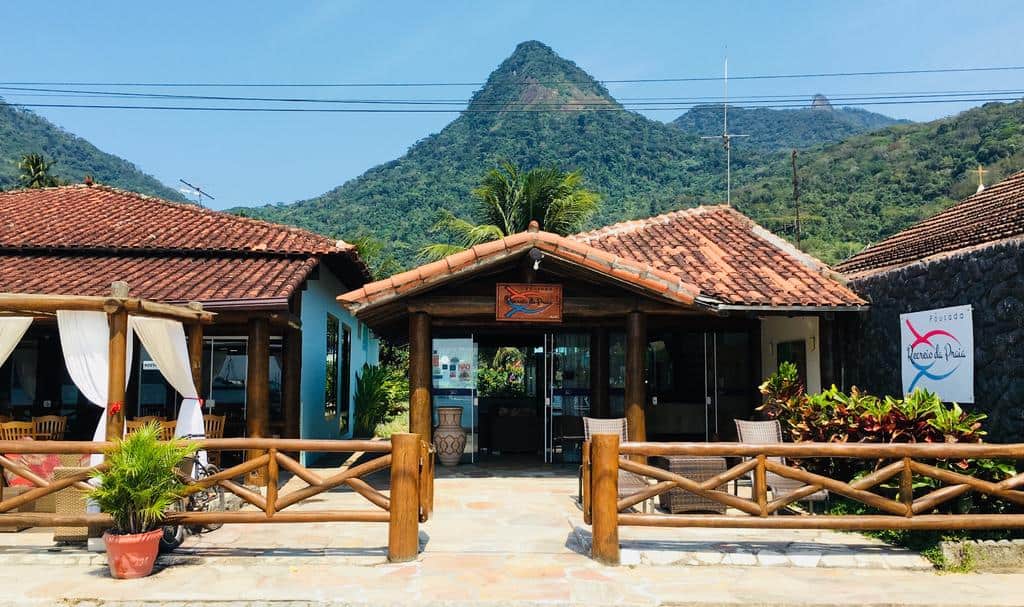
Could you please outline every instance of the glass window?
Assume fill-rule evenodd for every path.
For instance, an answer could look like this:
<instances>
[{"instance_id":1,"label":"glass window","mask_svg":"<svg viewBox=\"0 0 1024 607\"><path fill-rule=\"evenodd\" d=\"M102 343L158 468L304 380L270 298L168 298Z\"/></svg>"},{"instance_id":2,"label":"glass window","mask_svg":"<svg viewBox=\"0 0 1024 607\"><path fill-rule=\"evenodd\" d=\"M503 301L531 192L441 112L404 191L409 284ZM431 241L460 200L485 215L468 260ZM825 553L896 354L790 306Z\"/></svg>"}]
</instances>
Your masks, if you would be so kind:
<instances>
[{"instance_id":1,"label":"glass window","mask_svg":"<svg viewBox=\"0 0 1024 607\"><path fill-rule=\"evenodd\" d=\"M325 367L324 417L335 417L338 412L338 369L340 324L338 318L328 313L327 318Z\"/></svg>"},{"instance_id":2,"label":"glass window","mask_svg":"<svg viewBox=\"0 0 1024 607\"><path fill-rule=\"evenodd\" d=\"M26 339L17 345L8 359L0 369L0 404L7 414L13 413L15 408L25 407L26 416L36 399L37 369L39 351L38 342L34 339Z\"/></svg>"},{"instance_id":3,"label":"glass window","mask_svg":"<svg viewBox=\"0 0 1024 607\"><path fill-rule=\"evenodd\" d=\"M347 431L348 425L348 415L350 402L351 380L351 353L352 339L350 327L346 324L342 324L341 346L340 385L340 394L338 401L342 411L342 418L339 425L339 430L343 432Z\"/></svg>"},{"instance_id":4,"label":"glass window","mask_svg":"<svg viewBox=\"0 0 1024 607\"><path fill-rule=\"evenodd\" d=\"M794 364L797 368L799 379L802 385L807 386L807 365L806 344L806 340L793 340L795 341L781 342L777 344L777 362L780 364L787 362Z\"/></svg>"}]
</instances>

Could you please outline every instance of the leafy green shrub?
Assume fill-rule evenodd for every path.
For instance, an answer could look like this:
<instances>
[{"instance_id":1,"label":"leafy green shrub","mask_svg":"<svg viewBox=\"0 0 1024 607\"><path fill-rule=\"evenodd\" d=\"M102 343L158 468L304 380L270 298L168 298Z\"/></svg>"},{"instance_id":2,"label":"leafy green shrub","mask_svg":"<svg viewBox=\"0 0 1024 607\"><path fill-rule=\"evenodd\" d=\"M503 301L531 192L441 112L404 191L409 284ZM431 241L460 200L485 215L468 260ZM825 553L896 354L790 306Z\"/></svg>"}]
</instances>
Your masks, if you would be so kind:
<instances>
[{"instance_id":1,"label":"leafy green shrub","mask_svg":"<svg viewBox=\"0 0 1024 607\"><path fill-rule=\"evenodd\" d=\"M100 483L87 494L99 507L101 511L109 514L113 517L115 532L122 534L139 534L151 531L160 526L168 509L183 496L184 486L175 472L181 460L195 453L195 446L185 444L177 439L166 442L159 441L160 425L153 421L116 442L107 453L107 469L93 474Z\"/></svg>"},{"instance_id":2,"label":"leafy green shrub","mask_svg":"<svg viewBox=\"0 0 1024 607\"><path fill-rule=\"evenodd\" d=\"M893 443L939 442L958 443L980 443L986 434L982 427L985 414L965 411L956 403L944 404L935 393L920 388L900 399L889 397L879 398L860 391L854 386L847 395L834 386L819 394L807 395L800 384L795 365L783 362L777 372L759 387L765 401L758 409L768 417L779 421L785 434L794 441ZM869 462L847 458L815 458L801 461L800 465L813 472L848 481L868 473L890 462L880 460ZM995 482L1001 481L1017 473L1012 462L984 459L962 459L931 462L936 466ZM970 512L998 513L1006 510L1006 504L989 496L973 494L946 504L942 508L963 513ZM929 478L917 478L914 488L925 490L938 487L941 483ZM895 480L878 488L880 492L895 495Z\"/></svg>"},{"instance_id":3,"label":"leafy green shrub","mask_svg":"<svg viewBox=\"0 0 1024 607\"><path fill-rule=\"evenodd\" d=\"M407 409L408 389L407 379L400 369L389 366L364 364L361 372L357 374L353 399L355 407L355 432L360 435L371 435L378 425L388 422L402 411Z\"/></svg>"}]
</instances>

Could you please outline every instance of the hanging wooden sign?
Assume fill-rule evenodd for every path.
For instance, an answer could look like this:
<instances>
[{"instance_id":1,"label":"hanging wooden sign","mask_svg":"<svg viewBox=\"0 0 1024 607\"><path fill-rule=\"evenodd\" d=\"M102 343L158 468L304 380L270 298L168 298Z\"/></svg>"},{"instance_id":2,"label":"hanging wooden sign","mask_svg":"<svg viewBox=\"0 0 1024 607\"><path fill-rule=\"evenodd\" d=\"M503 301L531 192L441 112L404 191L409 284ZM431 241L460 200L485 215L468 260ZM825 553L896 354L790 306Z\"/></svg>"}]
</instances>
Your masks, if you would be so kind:
<instances>
[{"instance_id":1,"label":"hanging wooden sign","mask_svg":"<svg viewBox=\"0 0 1024 607\"><path fill-rule=\"evenodd\" d=\"M498 283L496 297L496 320L511 322L561 322L563 305L562 285L550 284L504 283Z\"/></svg>"}]
</instances>

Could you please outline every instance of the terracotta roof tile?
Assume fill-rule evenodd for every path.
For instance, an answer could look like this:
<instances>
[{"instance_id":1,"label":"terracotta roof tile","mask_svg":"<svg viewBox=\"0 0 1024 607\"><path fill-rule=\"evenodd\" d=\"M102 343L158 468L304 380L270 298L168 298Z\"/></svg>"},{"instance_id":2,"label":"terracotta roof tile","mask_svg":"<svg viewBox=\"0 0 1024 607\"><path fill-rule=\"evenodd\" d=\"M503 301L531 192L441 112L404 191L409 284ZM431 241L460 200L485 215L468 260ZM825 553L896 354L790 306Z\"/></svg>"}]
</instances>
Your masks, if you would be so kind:
<instances>
[{"instance_id":1,"label":"terracotta roof tile","mask_svg":"<svg viewBox=\"0 0 1024 607\"><path fill-rule=\"evenodd\" d=\"M952 253L962 249L1013 238L1024 237L1024 172L1019 172L941 212L865 249L838 265L837 269L849 275L864 275L893 268L939 255Z\"/></svg>"},{"instance_id":2,"label":"terracotta roof tile","mask_svg":"<svg viewBox=\"0 0 1024 607\"><path fill-rule=\"evenodd\" d=\"M191 204L177 203L101 185L88 186L83 184L48 188L14 190L0 193L0 248L24 250L31 249L58 249L118 251L259 252L291 254L330 254L353 251L352 245L297 228L285 226L206 209Z\"/></svg>"},{"instance_id":3,"label":"terracotta roof tile","mask_svg":"<svg viewBox=\"0 0 1024 607\"><path fill-rule=\"evenodd\" d=\"M692 304L699 292L694 286L671 274L660 273L641 262L620 258L612 254L554 234L539 231L520 234L501 240L479 244L466 251L455 254L446 258L365 286L360 289L339 296L337 300L357 311L366 306L384 303L453 279L485 264L489 264L527 251L535 247L568 262L587 267L660 297L685 304Z\"/></svg>"},{"instance_id":4,"label":"terracotta roof tile","mask_svg":"<svg viewBox=\"0 0 1024 607\"><path fill-rule=\"evenodd\" d=\"M130 284L132 296L159 301L200 301L205 303L255 299L287 299L318 264L315 258L292 257L260 258L236 258L193 256L54 255L49 254L0 254L0 292L89 295L108 295L112 281L123 280Z\"/></svg>"},{"instance_id":5,"label":"terracotta roof tile","mask_svg":"<svg viewBox=\"0 0 1024 607\"><path fill-rule=\"evenodd\" d=\"M765 230L733 208L724 205L700 207L673 212L645 219L623 222L571 237L583 243L618 256L647 264L653 269L697 287L702 295L733 305L856 306L866 303L838 280L825 264L797 250L781 239Z\"/></svg>"}]
</instances>

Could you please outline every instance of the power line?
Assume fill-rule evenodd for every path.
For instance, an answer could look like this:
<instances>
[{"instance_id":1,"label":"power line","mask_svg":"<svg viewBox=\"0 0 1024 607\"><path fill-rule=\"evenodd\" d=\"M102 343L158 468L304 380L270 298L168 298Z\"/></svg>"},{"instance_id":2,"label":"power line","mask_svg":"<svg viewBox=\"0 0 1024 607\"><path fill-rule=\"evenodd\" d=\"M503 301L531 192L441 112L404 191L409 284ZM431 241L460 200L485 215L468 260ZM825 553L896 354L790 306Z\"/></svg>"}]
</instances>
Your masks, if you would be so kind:
<instances>
[{"instance_id":1,"label":"power line","mask_svg":"<svg viewBox=\"0 0 1024 607\"><path fill-rule=\"evenodd\" d=\"M350 98L263 97L210 95L190 95L163 93L146 93L93 90L0 86L0 91L13 91L9 96L28 97L25 93L47 93L52 97L158 99L200 101L242 101L251 102L377 105L463 105L470 103L476 106L498 106L523 105L532 107L565 106L567 102L541 102L529 103L516 100L500 101L480 101L469 99L386 99ZM919 92L915 93L895 93L832 95L827 96L831 102L934 98L953 98L965 96L1022 95L1024 90L1001 90ZM618 100L621 104L630 106L661 105L668 101L675 103L722 103L725 98L712 96L695 97L665 97L633 100L625 99ZM798 95L766 95L734 97L734 105L739 105L771 101L781 102L786 101L807 105L808 94ZM607 105L606 101L592 102L571 102L572 105Z\"/></svg>"},{"instance_id":2,"label":"power line","mask_svg":"<svg viewBox=\"0 0 1024 607\"><path fill-rule=\"evenodd\" d=\"M485 82L457 82L445 81L423 82L353 82L289 83L275 82L251 83L229 82L102 82L76 81L0 81L0 85L19 86L102 86L125 87L183 88L349 88L422 87L446 87L481 86L490 83L501 82L501 79L491 79ZM1024 71L1024 66L977 66L916 69L779 74L732 75L731 80L802 79L815 78L902 75L1012 71ZM543 81L531 80L532 83L546 84L585 83L596 82L604 84L678 83L683 82L722 81L724 76L686 76L681 77L614 79L565 79L554 81ZM522 78L507 80L519 82Z\"/></svg>"},{"instance_id":3,"label":"power line","mask_svg":"<svg viewBox=\"0 0 1024 607\"><path fill-rule=\"evenodd\" d=\"M288 107L210 106L158 105L32 103L7 103L11 106L23 108L55 108L184 111L298 113L401 113L405 114L426 113L524 113L587 112L630 112L630 108L614 104L592 105L567 103L530 110L528 105L521 108L424 108ZM1020 101L1019 97L980 97L974 98L871 101L855 104L859 106L932 104L941 103L968 103L1013 102ZM668 104L661 106L642 107L643 111L676 111L690 109L699 104L685 104L673 105ZM742 106L771 109L797 109L808 105L782 104Z\"/></svg>"}]
</instances>

